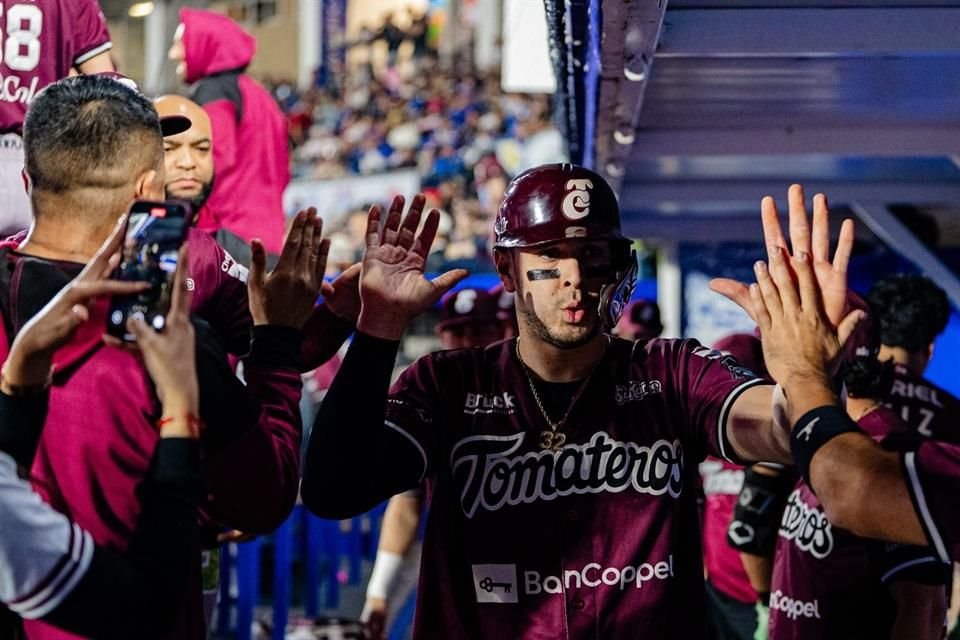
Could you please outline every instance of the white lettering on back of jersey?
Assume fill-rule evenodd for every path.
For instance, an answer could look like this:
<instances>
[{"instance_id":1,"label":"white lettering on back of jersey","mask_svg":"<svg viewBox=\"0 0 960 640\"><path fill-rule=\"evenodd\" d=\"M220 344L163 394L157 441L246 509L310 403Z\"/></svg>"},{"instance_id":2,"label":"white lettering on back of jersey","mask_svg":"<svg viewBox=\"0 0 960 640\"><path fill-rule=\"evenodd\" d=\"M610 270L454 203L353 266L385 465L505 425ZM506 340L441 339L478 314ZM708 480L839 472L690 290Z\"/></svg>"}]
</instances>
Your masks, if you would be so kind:
<instances>
[{"instance_id":1,"label":"white lettering on back of jersey","mask_svg":"<svg viewBox=\"0 0 960 640\"><path fill-rule=\"evenodd\" d=\"M795 490L790 495L783 514L779 531L779 536L793 541L796 546L803 551L808 552L818 559L823 559L831 553L833 545L832 530L831 525L826 516L821 510L806 504L800 497L800 490Z\"/></svg>"},{"instance_id":2,"label":"white lettering on back of jersey","mask_svg":"<svg viewBox=\"0 0 960 640\"><path fill-rule=\"evenodd\" d=\"M527 434L519 433L508 436L472 436L461 440L453 446L450 460L454 477L461 487L461 508L469 519L480 509L493 512L507 506L553 500L559 497L574 494L619 493L631 487L638 493L679 497L683 489L683 451L679 441L658 440L648 446L614 440L604 432L597 432L587 444L568 444L557 451L539 450L513 456L522 445Z\"/></svg>"},{"instance_id":3,"label":"white lettering on back of jersey","mask_svg":"<svg viewBox=\"0 0 960 640\"><path fill-rule=\"evenodd\" d=\"M806 602L786 596L779 590L772 592L770 599L770 610L783 612L789 619L796 620L800 617L821 619L818 600L815 599L811 602Z\"/></svg>"}]
</instances>

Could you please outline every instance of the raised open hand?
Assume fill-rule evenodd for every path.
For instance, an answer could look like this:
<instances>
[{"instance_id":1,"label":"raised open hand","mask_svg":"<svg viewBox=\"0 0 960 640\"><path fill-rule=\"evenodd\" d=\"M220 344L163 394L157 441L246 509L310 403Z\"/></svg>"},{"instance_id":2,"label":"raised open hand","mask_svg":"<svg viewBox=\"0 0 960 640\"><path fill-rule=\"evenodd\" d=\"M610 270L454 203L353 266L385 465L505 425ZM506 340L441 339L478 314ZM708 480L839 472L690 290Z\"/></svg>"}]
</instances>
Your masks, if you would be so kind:
<instances>
[{"instance_id":1,"label":"raised open hand","mask_svg":"<svg viewBox=\"0 0 960 640\"><path fill-rule=\"evenodd\" d=\"M772 377L784 386L792 403L802 399L789 392L811 381L818 387L829 388L831 378L835 375L842 353L840 348L864 316L864 311L856 310L843 317L836 328L826 315L823 295L813 268L810 254L803 253L792 259L783 248L772 254L769 265L759 260L754 267L758 282L750 286L748 291L761 333L764 361Z\"/></svg>"},{"instance_id":2,"label":"raised open hand","mask_svg":"<svg viewBox=\"0 0 960 640\"><path fill-rule=\"evenodd\" d=\"M414 197L407 215L403 216L404 197L395 197L385 221L382 221L382 208L376 205L370 208L366 237L366 248L363 256L360 283L361 311L357 328L366 334L392 340L399 340L410 321L431 306L468 274L464 269L451 270L431 280L424 277L426 259L437 232L439 221L439 211L430 211L419 234L417 233L425 200L422 194Z\"/></svg>"},{"instance_id":3,"label":"raised open hand","mask_svg":"<svg viewBox=\"0 0 960 640\"><path fill-rule=\"evenodd\" d=\"M361 269L361 263L356 263L347 268L330 283L322 283L324 300L329 309L337 316L356 326L361 307L359 288Z\"/></svg>"},{"instance_id":4,"label":"raised open hand","mask_svg":"<svg viewBox=\"0 0 960 640\"><path fill-rule=\"evenodd\" d=\"M251 241L252 260L248 284L248 294L251 314L255 325L273 324L301 329L310 316L321 290L329 246L329 240L322 239L322 220L317 215L316 209L312 207L301 211L295 217L278 261L273 271L268 274L266 270L266 253L260 240Z\"/></svg>"},{"instance_id":5,"label":"raised open hand","mask_svg":"<svg viewBox=\"0 0 960 640\"><path fill-rule=\"evenodd\" d=\"M810 263L822 300L824 312L834 328L839 327L847 312L847 269L853 245L854 235L853 221L848 219L843 222L834 256L830 258L830 231L827 198L822 194L817 194L813 200L813 220L812 229L806 213L802 186L794 183L788 191L790 244L791 253L787 254L790 270L795 271L796 262L802 253L809 257ZM761 216L768 259L771 263L781 250L789 249L780 225L775 202L772 197L767 196L761 202ZM740 306L757 322L757 313L746 284L725 278L718 278L710 282L711 289L731 299Z\"/></svg>"}]
</instances>

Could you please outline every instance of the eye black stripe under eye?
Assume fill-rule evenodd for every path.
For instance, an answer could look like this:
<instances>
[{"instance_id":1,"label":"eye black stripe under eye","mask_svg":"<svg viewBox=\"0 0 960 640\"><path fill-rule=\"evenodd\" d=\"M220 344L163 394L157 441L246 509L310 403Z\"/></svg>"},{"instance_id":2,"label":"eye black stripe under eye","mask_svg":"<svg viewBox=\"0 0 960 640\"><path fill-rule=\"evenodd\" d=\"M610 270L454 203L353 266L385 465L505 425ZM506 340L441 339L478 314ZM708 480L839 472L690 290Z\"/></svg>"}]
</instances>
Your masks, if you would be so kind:
<instances>
[{"instance_id":1,"label":"eye black stripe under eye","mask_svg":"<svg viewBox=\"0 0 960 640\"><path fill-rule=\"evenodd\" d=\"M533 269L526 272L528 280L533 281L552 279L560 279L560 271L557 269Z\"/></svg>"}]
</instances>

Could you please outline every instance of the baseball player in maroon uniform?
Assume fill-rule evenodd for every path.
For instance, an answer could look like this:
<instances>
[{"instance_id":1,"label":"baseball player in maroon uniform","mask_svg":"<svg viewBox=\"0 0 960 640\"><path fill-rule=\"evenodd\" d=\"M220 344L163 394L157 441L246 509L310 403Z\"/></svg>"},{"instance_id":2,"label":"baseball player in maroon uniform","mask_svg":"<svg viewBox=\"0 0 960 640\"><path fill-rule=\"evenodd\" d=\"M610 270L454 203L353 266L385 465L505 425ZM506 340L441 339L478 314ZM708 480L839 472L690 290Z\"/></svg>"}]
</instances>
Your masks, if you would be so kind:
<instances>
[{"instance_id":1,"label":"baseball player in maroon uniform","mask_svg":"<svg viewBox=\"0 0 960 640\"><path fill-rule=\"evenodd\" d=\"M837 325L826 312L830 288L817 270L823 268L829 237L819 223L826 219L826 204L822 199L815 211L813 233L802 209L794 216L791 206L791 251L787 250L772 201L763 200L763 218L769 261L755 264L756 283L750 286L727 281L713 285L740 305L757 321L763 336L764 358L772 377L780 383L787 397L787 419L792 423L791 448L795 464L818 499L829 522L858 535L907 544L930 546L944 563L960 559L960 445L930 440L919 440L902 451L889 451L859 428L840 406L831 378L841 351L841 336L849 336L852 327L865 316L860 310L850 313ZM840 253L852 246L852 227L841 232Z\"/></svg>"},{"instance_id":2,"label":"baseball player in maroon uniform","mask_svg":"<svg viewBox=\"0 0 960 640\"><path fill-rule=\"evenodd\" d=\"M863 538L831 523L807 481L800 477L790 495L779 527L770 597L770 637L774 640L884 638L926 638L932 640L943 636L947 604L945 587L951 576L951 566L940 561L931 547L894 544ZM910 427L882 404L894 381L892 367L877 360L880 349L880 327L865 303L855 296L852 305L868 312L844 346L849 354L841 373L847 393L846 411L864 432L888 448L897 448L906 438L915 437Z\"/></svg>"},{"instance_id":3,"label":"baseball player in maroon uniform","mask_svg":"<svg viewBox=\"0 0 960 640\"><path fill-rule=\"evenodd\" d=\"M381 640L390 629L399 610L416 587L421 555L421 546L416 540L421 527L421 517L425 510L425 497L422 489L418 488L392 497L384 514L376 558L367 589L367 599L361 616L371 640ZM474 287L465 287L446 296L441 304L440 315L436 328L443 349L483 347L503 337L503 329L499 318L501 293Z\"/></svg>"},{"instance_id":4,"label":"baseball player in maroon uniform","mask_svg":"<svg viewBox=\"0 0 960 640\"><path fill-rule=\"evenodd\" d=\"M304 504L324 518L361 513L388 496L425 482L432 502L425 536L415 637L424 638L624 638L693 638L705 635L705 622L699 610L704 597L696 492L696 466L708 453L730 459L788 461L784 429L773 420L776 391L734 360L691 340L628 341L607 336L629 298L638 266L620 229L617 201L602 176L568 164L539 166L518 176L507 190L495 223L495 261L506 290L515 291L520 337L488 346L429 354L410 367L388 393L390 373L405 326L466 274L455 270L426 281L422 269L438 225L438 212L430 212L420 236L416 234L424 199L418 196L404 219L402 199L396 200L382 225L380 209L371 209L361 283L362 308L357 335L322 406L309 443L301 488ZM842 317L848 245L843 241L836 263L820 270L831 318ZM816 228L826 234L825 217Z\"/></svg>"},{"instance_id":5,"label":"baseball player in maroon uniform","mask_svg":"<svg viewBox=\"0 0 960 640\"><path fill-rule=\"evenodd\" d=\"M109 51L112 46L105 18L96 0L0 0L0 232L14 232L30 226L30 206L21 174L24 162L21 137L24 118L29 104L41 89L68 75L73 68L82 73L94 73L114 70Z\"/></svg>"},{"instance_id":6,"label":"baseball player in maroon uniform","mask_svg":"<svg viewBox=\"0 0 960 640\"><path fill-rule=\"evenodd\" d=\"M882 344L879 357L883 361L893 361L895 379L887 401L889 407L922 436L954 442L960 441L960 402L954 396L925 379L923 375L934 353L934 341L944 330L949 319L950 307L945 292L928 278L916 275L897 275L877 281L872 287L868 295L872 309L879 319Z\"/></svg>"}]
</instances>

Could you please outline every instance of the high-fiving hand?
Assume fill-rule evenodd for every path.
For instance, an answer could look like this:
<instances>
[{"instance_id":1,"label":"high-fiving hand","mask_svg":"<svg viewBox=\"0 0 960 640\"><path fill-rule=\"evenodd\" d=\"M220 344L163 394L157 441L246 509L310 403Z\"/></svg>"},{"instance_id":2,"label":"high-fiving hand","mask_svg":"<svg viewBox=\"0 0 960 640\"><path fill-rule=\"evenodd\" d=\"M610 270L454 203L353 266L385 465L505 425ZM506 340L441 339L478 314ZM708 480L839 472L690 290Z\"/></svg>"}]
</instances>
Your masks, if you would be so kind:
<instances>
[{"instance_id":1,"label":"high-fiving hand","mask_svg":"<svg viewBox=\"0 0 960 640\"><path fill-rule=\"evenodd\" d=\"M298 212L292 223L279 259L273 271L268 274L266 270L266 253L260 240L251 241L252 260L248 283L248 295L251 314L255 325L268 324L302 328L311 314L317 299L325 285L323 280L329 248L329 240L322 239L322 220L317 215L316 209L312 207Z\"/></svg>"},{"instance_id":2,"label":"high-fiving hand","mask_svg":"<svg viewBox=\"0 0 960 640\"><path fill-rule=\"evenodd\" d=\"M838 328L847 311L847 269L853 246L854 232L853 221L848 219L843 222L834 256L830 259L830 230L827 198L822 194L815 195L813 201L813 224L811 229L805 206L802 185L794 184L788 190L790 245L792 253L787 255L786 268L802 254L808 255L818 288L822 295L824 310L834 328ZM774 198L767 196L761 202L761 214L765 244L769 260L788 248L781 227ZM710 282L711 289L731 299L740 306L757 322L757 315L747 285L730 279L718 278Z\"/></svg>"},{"instance_id":3,"label":"high-fiving hand","mask_svg":"<svg viewBox=\"0 0 960 640\"><path fill-rule=\"evenodd\" d=\"M366 234L366 248L363 257L360 284L361 311L357 328L367 335L398 341L411 320L434 304L448 291L467 275L467 271L462 269L448 271L431 280L424 278L425 263L439 226L439 211L430 211L419 234L417 233L425 201L419 193L413 200L407 215L403 216L404 197L395 197L385 221L381 221L382 209L375 205L370 209Z\"/></svg>"}]
</instances>

